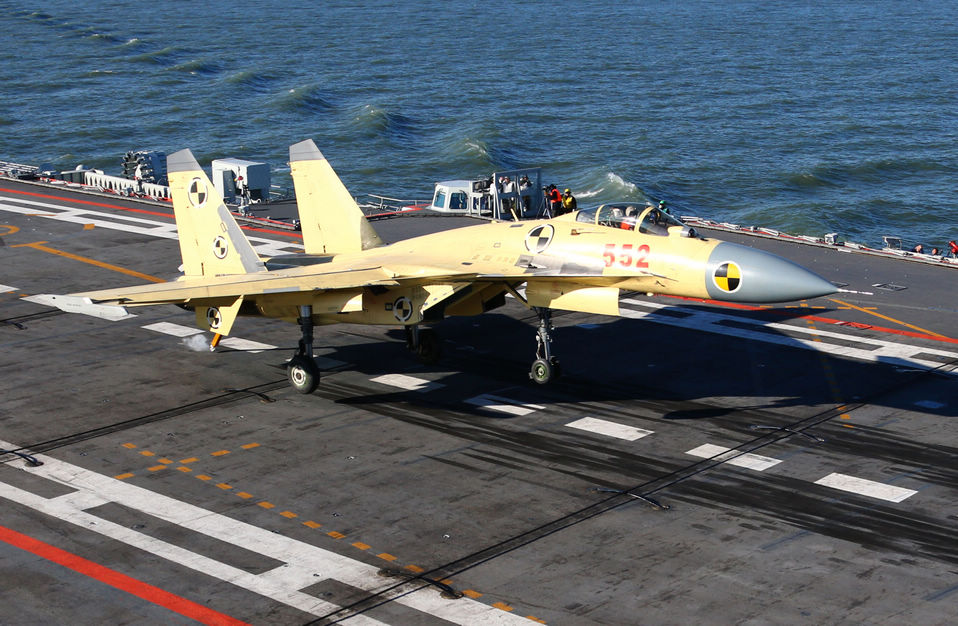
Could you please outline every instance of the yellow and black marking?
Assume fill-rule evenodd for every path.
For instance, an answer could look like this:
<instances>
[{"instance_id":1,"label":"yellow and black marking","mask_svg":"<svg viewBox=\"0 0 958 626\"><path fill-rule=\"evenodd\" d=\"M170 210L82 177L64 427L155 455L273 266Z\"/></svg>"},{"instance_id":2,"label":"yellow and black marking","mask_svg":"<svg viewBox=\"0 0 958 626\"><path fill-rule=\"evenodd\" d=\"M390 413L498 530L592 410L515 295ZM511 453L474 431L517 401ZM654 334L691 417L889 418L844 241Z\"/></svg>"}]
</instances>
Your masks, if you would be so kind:
<instances>
[{"instance_id":1,"label":"yellow and black marking","mask_svg":"<svg viewBox=\"0 0 958 626\"><path fill-rule=\"evenodd\" d=\"M191 181L188 193L189 201L192 206L196 208L201 208L206 202L209 194L205 182L200 178L195 178Z\"/></svg>"},{"instance_id":2,"label":"yellow and black marking","mask_svg":"<svg viewBox=\"0 0 958 626\"><path fill-rule=\"evenodd\" d=\"M735 292L739 287L741 283L742 275L740 268L733 262L726 262L717 267L713 274L713 279L716 286L723 291L729 293Z\"/></svg>"}]
</instances>

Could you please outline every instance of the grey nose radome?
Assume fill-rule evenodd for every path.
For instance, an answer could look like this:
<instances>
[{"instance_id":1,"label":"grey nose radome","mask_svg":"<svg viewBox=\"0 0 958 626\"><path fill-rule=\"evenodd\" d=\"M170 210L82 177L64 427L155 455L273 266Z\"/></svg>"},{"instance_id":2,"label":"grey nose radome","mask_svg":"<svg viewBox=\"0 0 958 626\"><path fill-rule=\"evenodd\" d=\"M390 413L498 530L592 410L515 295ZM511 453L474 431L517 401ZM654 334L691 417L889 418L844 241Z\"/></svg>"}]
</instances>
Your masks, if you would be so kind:
<instances>
[{"instance_id":1,"label":"grey nose radome","mask_svg":"<svg viewBox=\"0 0 958 626\"><path fill-rule=\"evenodd\" d=\"M710 297L716 300L753 303L785 302L813 298L836 293L837 289L832 283L799 265L776 255L737 244L723 242L716 246L709 258L706 269L706 284Z\"/></svg>"}]
</instances>

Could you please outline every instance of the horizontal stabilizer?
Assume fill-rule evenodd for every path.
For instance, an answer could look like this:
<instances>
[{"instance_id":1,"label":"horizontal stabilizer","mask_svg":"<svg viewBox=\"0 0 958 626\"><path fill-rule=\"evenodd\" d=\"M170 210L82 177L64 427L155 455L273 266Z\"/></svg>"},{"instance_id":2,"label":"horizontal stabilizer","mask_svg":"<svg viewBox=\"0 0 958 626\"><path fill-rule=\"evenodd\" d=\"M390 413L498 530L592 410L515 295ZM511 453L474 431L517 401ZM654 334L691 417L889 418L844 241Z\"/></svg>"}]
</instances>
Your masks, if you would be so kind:
<instances>
[{"instance_id":1,"label":"horizontal stabilizer","mask_svg":"<svg viewBox=\"0 0 958 626\"><path fill-rule=\"evenodd\" d=\"M129 313L123 306L97 304L87 297L68 295L41 294L22 298L22 299L33 303L55 307L65 312L82 314L113 321L134 317L136 315Z\"/></svg>"}]
</instances>

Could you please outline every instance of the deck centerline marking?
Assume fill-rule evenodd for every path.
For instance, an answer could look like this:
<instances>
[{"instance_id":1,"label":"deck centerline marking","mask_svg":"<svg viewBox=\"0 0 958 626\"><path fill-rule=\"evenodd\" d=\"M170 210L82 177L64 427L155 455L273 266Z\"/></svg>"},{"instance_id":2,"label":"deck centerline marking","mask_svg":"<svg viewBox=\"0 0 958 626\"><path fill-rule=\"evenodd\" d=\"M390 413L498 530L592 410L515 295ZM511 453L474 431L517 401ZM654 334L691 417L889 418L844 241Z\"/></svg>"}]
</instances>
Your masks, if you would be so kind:
<instances>
[{"instance_id":1,"label":"deck centerline marking","mask_svg":"<svg viewBox=\"0 0 958 626\"><path fill-rule=\"evenodd\" d=\"M643 437L653 434L654 431L633 427L614 422L591 417L585 417L565 424L568 427L630 441L634 441Z\"/></svg>"},{"instance_id":2,"label":"deck centerline marking","mask_svg":"<svg viewBox=\"0 0 958 626\"><path fill-rule=\"evenodd\" d=\"M701 458L713 459L731 465L759 471L763 471L780 463L780 460L752 453L740 453L732 449L707 443L684 453Z\"/></svg>"},{"instance_id":3,"label":"deck centerline marking","mask_svg":"<svg viewBox=\"0 0 958 626\"><path fill-rule=\"evenodd\" d=\"M898 503L917 493L917 491L838 473L833 473L815 481L817 484L870 497Z\"/></svg>"}]
</instances>

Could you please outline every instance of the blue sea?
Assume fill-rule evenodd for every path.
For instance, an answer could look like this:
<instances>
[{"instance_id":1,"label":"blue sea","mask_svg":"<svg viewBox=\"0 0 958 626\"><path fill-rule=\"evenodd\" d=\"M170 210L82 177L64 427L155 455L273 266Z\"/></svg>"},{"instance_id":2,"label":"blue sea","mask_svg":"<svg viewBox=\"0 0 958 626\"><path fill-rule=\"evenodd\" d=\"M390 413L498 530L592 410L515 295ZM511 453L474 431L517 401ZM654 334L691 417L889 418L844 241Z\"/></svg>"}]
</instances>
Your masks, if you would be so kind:
<instances>
[{"instance_id":1,"label":"blue sea","mask_svg":"<svg viewBox=\"0 0 958 626\"><path fill-rule=\"evenodd\" d=\"M289 185L288 145L312 137L354 194L375 193L406 199L427 199L436 180L487 175L497 169L542 166L545 182L572 188L583 206L618 199L665 200L680 213L810 235L837 232L852 241L879 246L882 235L900 235L907 244L941 245L958 237L958 1L780 1L424 1L237 2L47 1L39 9L0 0L0 159L72 168L79 163L119 174L122 155L130 149L193 150L202 164L223 156L267 161L276 184Z\"/></svg>"}]
</instances>

